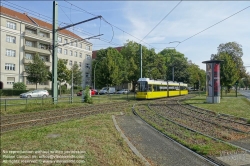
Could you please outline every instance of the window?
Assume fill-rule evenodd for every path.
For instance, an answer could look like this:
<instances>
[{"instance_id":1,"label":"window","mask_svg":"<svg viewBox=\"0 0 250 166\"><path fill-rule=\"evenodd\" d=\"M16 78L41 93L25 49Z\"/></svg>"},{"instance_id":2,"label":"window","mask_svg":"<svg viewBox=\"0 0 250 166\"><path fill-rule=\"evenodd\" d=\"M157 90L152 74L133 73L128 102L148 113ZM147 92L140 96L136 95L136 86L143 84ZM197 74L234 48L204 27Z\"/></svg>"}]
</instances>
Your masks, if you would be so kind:
<instances>
[{"instance_id":1,"label":"window","mask_svg":"<svg viewBox=\"0 0 250 166\"><path fill-rule=\"evenodd\" d=\"M58 48L58 53L62 54L62 48Z\"/></svg>"},{"instance_id":2,"label":"window","mask_svg":"<svg viewBox=\"0 0 250 166\"><path fill-rule=\"evenodd\" d=\"M42 61L46 61L46 57L42 56L40 56L40 58Z\"/></svg>"},{"instance_id":3,"label":"window","mask_svg":"<svg viewBox=\"0 0 250 166\"><path fill-rule=\"evenodd\" d=\"M70 56L73 56L73 52L71 50L70 52Z\"/></svg>"},{"instance_id":4,"label":"window","mask_svg":"<svg viewBox=\"0 0 250 166\"><path fill-rule=\"evenodd\" d=\"M26 53L25 55L25 59L29 60L33 60L33 55L29 53Z\"/></svg>"},{"instance_id":5,"label":"window","mask_svg":"<svg viewBox=\"0 0 250 166\"><path fill-rule=\"evenodd\" d=\"M42 49L48 49L48 45L40 43L39 44L39 48Z\"/></svg>"},{"instance_id":6,"label":"window","mask_svg":"<svg viewBox=\"0 0 250 166\"><path fill-rule=\"evenodd\" d=\"M80 43L79 42L79 47L82 48L82 44Z\"/></svg>"},{"instance_id":7,"label":"window","mask_svg":"<svg viewBox=\"0 0 250 166\"><path fill-rule=\"evenodd\" d=\"M43 37L47 37L47 33L41 32L40 31L39 36Z\"/></svg>"},{"instance_id":8,"label":"window","mask_svg":"<svg viewBox=\"0 0 250 166\"><path fill-rule=\"evenodd\" d=\"M91 56L90 55L86 55L87 59L91 59Z\"/></svg>"},{"instance_id":9,"label":"window","mask_svg":"<svg viewBox=\"0 0 250 166\"><path fill-rule=\"evenodd\" d=\"M6 49L6 56L15 57L15 50Z\"/></svg>"},{"instance_id":10,"label":"window","mask_svg":"<svg viewBox=\"0 0 250 166\"><path fill-rule=\"evenodd\" d=\"M85 48L86 50L90 50L90 46L86 46Z\"/></svg>"},{"instance_id":11,"label":"window","mask_svg":"<svg viewBox=\"0 0 250 166\"><path fill-rule=\"evenodd\" d=\"M82 63L80 61L79 63L79 67L82 67Z\"/></svg>"},{"instance_id":12,"label":"window","mask_svg":"<svg viewBox=\"0 0 250 166\"><path fill-rule=\"evenodd\" d=\"M74 56L77 57L77 52L75 52Z\"/></svg>"},{"instance_id":13,"label":"window","mask_svg":"<svg viewBox=\"0 0 250 166\"><path fill-rule=\"evenodd\" d=\"M86 68L90 69L90 64L86 63Z\"/></svg>"},{"instance_id":14,"label":"window","mask_svg":"<svg viewBox=\"0 0 250 166\"><path fill-rule=\"evenodd\" d=\"M7 77L7 84L12 85L13 85L15 81L15 77Z\"/></svg>"},{"instance_id":15,"label":"window","mask_svg":"<svg viewBox=\"0 0 250 166\"><path fill-rule=\"evenodd\" d=\"M35 83L29 82L27 79L26 84L27 85L33 85Z\"/></svg>"},{"instance_id":16,"label":"window","mask_svg":"<svg viewBox=\"0 0 250 166\"><path fill-rule=\"evenodd\" d=\"M68 43L68 40L66 39L64 39L64 43Z\"/></svg>"},{"instance_id":17,"label":"window","mask_svg":"<svg viewBox=\"0 0 250 166\"><path fill-rule=\"evenodd\" d=\"M5 63L5 70L11 70L15 71L15 64L7 63Z\"/></svg>"},{"instance_id":18,"label":"window","mask_svg":"<svg viewBox=\"0 0 250 166\"><path fill-rule=\"evenodd\" d=\"M69 63L70 66L72 66L72 60L70 60Z\"/></svg>"},{"instance_id":19,"label":"window","mask_svg":"<svg viewBox=\"0 0 250 166\"><path fill-rule=\"evenodd\" d=\"M82 58L82 53L81 54L80 52L79 57Z\"/></svg>"},{"instance_id":20,"label":"window","mask_svg":"<svg viewBox=\"0 0 250 166\"><path fill-rule=\"evenodd\" d=\"M86 73L86 77L89 78L90 76L90 74L88 73Z\"/></svg>"},{"instance_id":21,"label":"window","mask_svg":"<svg viewBox=\"0 0 250 166\"><path fill-rule=\"evenodd\" d=\"M33 42L29 41L26 40L25 43L26 46L28 46L32 47L33 46Z\"/></svg>"},{"instance_id":22,"label":"window","mask_svg":"<svg viewBox=\"0 0 250 166\"><path fill-rule=\"evenodd\" d=\"M58 42L61 43L62 43L62 37L58 37Z\"/></svg>"},{"instance_id":23,"label":"window","mask_svg":"<svg viewBox=\"0 0 250 166\"><path fill-rule=\"evenodd\" d=\"M12 36L6 35L6 41L10 43L16 43L16 37Z\"/></svg>"},{"instance_id":24,"label":"window","mask_svg":"<svg viewBox=\"0 0 250 166\"><path fill-rule=\"evenodd\" d=\"M74 61L74 64L77 64L77 61Z\"/></svg>"},{"instance_id":25,"label":"window","mask_svg":"<svg viewBox=\"0 0 250 166\"><path fill-rule=\"evenodd\" d=\"M31 29L27 29L26 27L25 32L33 34L35 34L35 31Z\"/></svg>"},{"instance_id":26,"label":"window","mask_svg":"<svg viewBox=\"0 0 250 166\"><path fill-rule=\"evenodd\" d=\"M73 42L73 46L76 46L76 42Z\"/></svg>"},{"instance_id":27,"label":"window","mask_svg":"<svg viewBox=\"0 0 250 166\"><path fill-rule=\"evenodd\" d=\"M67 55L67 49L64 49L64 54Z\"/></svg>"},{"instance_id":28,"label":"window","mask_svg":"<svg viewBox=\"0 0 250 166\"><path fill-rule=\"evenodd\" d=\"M7 21L7 28L13 29L16 30L16 23L11 22Z\"/></svg>"},{"instance_id":29,"label":"window","mask_svg":"<svg viewBox=\"0 0 250 166\"><path fill-rule=\"evenodd\" d=\"M71 40L70 45L73 46L73 40Z\"/></svg>"}]
</instances>

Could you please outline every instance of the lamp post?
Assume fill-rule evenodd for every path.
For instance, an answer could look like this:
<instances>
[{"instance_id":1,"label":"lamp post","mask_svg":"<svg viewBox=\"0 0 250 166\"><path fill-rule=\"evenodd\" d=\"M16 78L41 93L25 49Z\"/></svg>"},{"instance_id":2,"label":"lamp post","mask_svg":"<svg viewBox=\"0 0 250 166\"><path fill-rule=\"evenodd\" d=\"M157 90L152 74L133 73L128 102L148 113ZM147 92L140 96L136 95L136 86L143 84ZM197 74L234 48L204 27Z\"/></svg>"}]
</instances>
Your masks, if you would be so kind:
<instances>
[{"instance_id":1,"label":"lamp post","mask_svg":"<svg viewBox=\"0 0 250 166\"><path fill-rule=\"evenodd\" d=\"M95 88L95 72L96 66L98 63L99 62L103 59L107 57L103 57L98 61L97 62L95 65L94 70L94 90Z\"/></svg>"}]
</instances>

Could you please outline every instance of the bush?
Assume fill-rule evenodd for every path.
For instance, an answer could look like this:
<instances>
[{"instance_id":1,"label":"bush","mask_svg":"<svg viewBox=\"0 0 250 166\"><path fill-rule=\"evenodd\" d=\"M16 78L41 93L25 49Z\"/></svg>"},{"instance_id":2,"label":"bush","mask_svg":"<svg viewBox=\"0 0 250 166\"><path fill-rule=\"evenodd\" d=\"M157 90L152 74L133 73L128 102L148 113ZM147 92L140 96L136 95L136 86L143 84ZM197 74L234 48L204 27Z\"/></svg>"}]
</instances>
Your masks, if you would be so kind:
<instances>
[{"instance_id":1,"label":"bush","mask_svg":"<svg viewBox=\"0 0 250 166\"><path fill-rule=\"evenodd\" d=\"M28 92L30 90L18 90L8 89L3 89L2 92L2 94L3 92L5 96L18 96L22 93Z\"/></svg>"},{"instance_id":2,"label":"bush","mask_svg":"<svg viewBox=\"0 0 250 166\"><path fill-rule=\"evenodd\" d=\"M26 85L22 82L17 82L13 84L13 90L26 90Z\"/></svg>"},{"instance_id":3,"label":"bush","mask_svg":"<svg viewBox=\"0 0 250 166\"><path fill-rule=\"evenodd\" d=\"M90 90L89 86L86 86L84 93L84 102L91 104L93 103L93 101L90 95Z\"/></svg>"}]
</instances>

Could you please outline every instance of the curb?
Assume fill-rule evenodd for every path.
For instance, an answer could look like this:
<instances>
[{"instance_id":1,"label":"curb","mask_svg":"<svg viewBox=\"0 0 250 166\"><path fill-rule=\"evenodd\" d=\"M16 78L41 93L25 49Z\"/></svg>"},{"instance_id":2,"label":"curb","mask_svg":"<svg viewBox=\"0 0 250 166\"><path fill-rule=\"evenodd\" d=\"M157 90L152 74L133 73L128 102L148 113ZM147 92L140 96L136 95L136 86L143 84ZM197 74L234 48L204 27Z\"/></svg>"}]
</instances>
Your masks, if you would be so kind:
<instances>
[{"instance_id":1,"label":"curb","mask_svg":"<svg viewBox=\"0 0 250 166\"><path fill-rule=\"evenodd\" d=\"M151 166L151 165L142 155L133 145L124 134L121 130L119 126L118 126L114 115L112 115L113 122L117 130L120 134L121 136L125 141L128 145L131 150L145 163L145 166Z\"/></svg>"}]
</instances>

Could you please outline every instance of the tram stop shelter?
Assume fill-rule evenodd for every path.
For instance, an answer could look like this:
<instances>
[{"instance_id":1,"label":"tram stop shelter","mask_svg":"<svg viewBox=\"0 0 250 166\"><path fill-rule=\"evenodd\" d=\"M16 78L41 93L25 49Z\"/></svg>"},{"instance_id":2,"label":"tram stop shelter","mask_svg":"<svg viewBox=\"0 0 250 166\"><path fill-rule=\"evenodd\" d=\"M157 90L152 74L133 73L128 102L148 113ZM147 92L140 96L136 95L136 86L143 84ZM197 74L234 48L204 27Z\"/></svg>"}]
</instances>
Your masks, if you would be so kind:
<instances>
[{"instance_id":1,"label":"tram stop shelter","mask_svg":"<svg viewBox=\"0 0 250 166\"><path fill-rule=\"evenodd\" d=\"M205 61L201 62L206 64L206 99L207 104L208 103L220 103L220 88L221 90L220 81L220 63L224 61L221 60L211 60L207 61Z\"/></svg>"}]
</instances>

